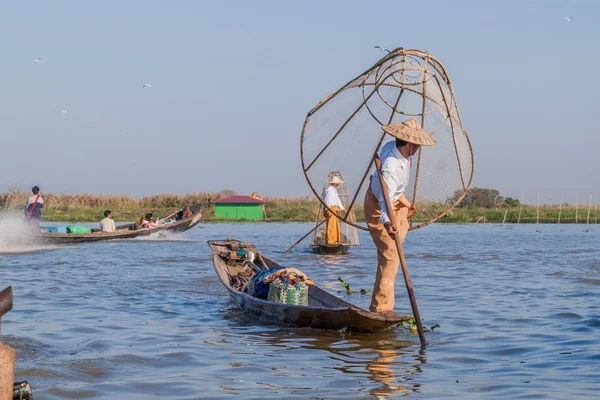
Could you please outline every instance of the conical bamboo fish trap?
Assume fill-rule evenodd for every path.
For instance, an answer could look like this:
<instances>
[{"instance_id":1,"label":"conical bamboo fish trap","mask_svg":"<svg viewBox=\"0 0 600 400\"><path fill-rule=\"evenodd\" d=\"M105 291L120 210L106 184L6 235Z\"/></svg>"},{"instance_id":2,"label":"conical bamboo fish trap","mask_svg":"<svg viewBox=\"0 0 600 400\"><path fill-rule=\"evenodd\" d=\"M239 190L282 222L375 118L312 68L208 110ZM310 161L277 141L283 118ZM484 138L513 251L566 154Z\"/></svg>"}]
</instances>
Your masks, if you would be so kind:
<instances>
[{"instance_id":1,"label":"conical bamboo fish trap","mask_svg":"<svg viewBox=\"0 0 600 400\"><path fill-rule=\"evenodd\" d=\"M442 64L427 52L397 48L381 59L370 68L321 101L308 113L303 127L301 139L301 157L303 170L312 191L323 202L313 182L319 182L329 171L336 170L345 177L349 203L347 209L349 216L358 203L362 203L369 184L369 178L374 171L374 156L385 142L394 139L380 128L384 125L414 118L437 141L437 145L420 149L411 162L411 180L405 194L417 208L418 212L411 222L411 229L419 228L435 221L452 210L463 198L471 184L474 168L474 158L470 142L463 125L449 78ZM337 215L340 219L351 225L364 229L366 224L359 224L345 216Z\"/></svg>"},{"instance_id":2,"label":"conical bamboo fish trap","mask_svg":"<svg viewBox=\"0 0 600 400\"><path fill-rule=\"evenodd\" d=\"M356 217L354 209L350 209L345 216L346 220L350 222L351 224L344 223L340 221L341 239L341 245L346 246L358 246L359 244L358 232L355 226L356 224ZM351 201L347 186L342 175L337 171L331 171L328 175L323 186L321 193L321 201L323 198L325 191L330 185L331 180L336 176L344 182L340 183L337 189L338 195L345 209L347 209ZM320 223L322 222L325 209L324 203L322 202L317 215L315 223L315 228L322 227L321 229L316 229L310 244L311 247L318 246L326 246L326 225Z\"/></svg>"}]
</instances>

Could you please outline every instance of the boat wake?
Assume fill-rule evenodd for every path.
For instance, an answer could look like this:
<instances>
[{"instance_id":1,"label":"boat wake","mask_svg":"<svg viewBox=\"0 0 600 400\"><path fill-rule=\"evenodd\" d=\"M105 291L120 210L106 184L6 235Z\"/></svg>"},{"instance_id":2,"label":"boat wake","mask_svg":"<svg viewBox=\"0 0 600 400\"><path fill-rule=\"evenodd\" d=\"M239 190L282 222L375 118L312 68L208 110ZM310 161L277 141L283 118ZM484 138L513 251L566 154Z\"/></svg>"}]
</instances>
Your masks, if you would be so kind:
<instances>
[{"instance_id":1,"label":"boat wake","mask_svg":"<svg viewBox=\"0 0 600 400\"><path fill-rule=\"evenodd\" d=\"M164 242L175 241L179 242L184 241L190 241L185 239L182 232L174 232L163 231L157 232L151 234L147 236L141 236L125 240L130 241L159 241Z\"/></svg>"},{"instance_id":2,"label":"boat wake","mask_svg":"<svg viewBox=\"0 0 600 400\"><path fill-rule=\"evenodd\" d=\"M58 249L59 247L41 243L37 238L33 236L31 227L22 217L12 214L0 214L0 254L16 254Z\"/></svg>"}]
</instances>

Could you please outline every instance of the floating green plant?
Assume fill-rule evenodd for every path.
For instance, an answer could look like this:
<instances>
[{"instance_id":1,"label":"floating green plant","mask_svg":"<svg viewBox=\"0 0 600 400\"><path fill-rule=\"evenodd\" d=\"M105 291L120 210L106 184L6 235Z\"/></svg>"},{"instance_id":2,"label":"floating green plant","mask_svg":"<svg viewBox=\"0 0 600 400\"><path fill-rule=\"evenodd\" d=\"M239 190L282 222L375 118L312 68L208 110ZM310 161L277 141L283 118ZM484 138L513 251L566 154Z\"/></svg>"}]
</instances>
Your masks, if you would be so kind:
<instances>
[{"instance_id":1,"label":"floating green plant","mask_svg":"<svg viewBox=\"0 0 600 400\"><path fill-rule=\"evenodd\" d=\"M342 278L338 277L338 279L341 283L342 287L344 287L346 289L346 293L348 296L352 295L352 291L349 284L345 282Z\"/></svg>"},{"instance_id":2,"label":"floating green plant","mask_svg":"<svg viewBox=\"0 0 600 400\"><path fill-rule=\"evenodd\" d=\"M397 326L402 326L402 327L407 329L412 333L416 333L417 331L417 326L416 326L414 318L413 318L408 319L408 320L400 322ZM424 326L424 332L433 332L436 328L440 328L440 324L436 324L428 328Z\"/></svg>"}]
</instances>

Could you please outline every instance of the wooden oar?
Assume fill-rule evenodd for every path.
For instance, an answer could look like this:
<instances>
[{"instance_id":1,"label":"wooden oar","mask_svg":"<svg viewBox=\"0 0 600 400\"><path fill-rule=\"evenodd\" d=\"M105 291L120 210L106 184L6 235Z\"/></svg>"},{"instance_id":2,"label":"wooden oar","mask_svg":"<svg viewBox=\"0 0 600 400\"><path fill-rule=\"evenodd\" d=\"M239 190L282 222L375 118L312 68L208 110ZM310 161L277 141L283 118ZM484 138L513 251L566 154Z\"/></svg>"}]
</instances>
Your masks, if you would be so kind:
<instances>
[{"instance_id":1,"label":"wooden oar","mask_svg":"<svg viewBox=\"0 0 600 400\"><path fill-rule=\"evenodd\" d=\"M296 246L309 235L322 225L326 220L324 220L320 222L312 229L295 243L289 248L285 251L282 253L284 254L288 252L293 248Z\"/></svg>"},{"instance_id":2,"label":"wooden oar","mask_svg":"<svg viewBox=\"0 0 600 400\"><path fill-rule=\"evenodd\" d=\"M412 286L401 241L400 234L395 234L395 241L406 286L414 318L416 322L421 345L423 346L427 345L422 324ZM381 171L381 161L378 155L375 153L375 163L385 201L386 206L390 220L393 223L391 212L392 209L387 186L383 178Z\"/></svg>"},{"instance_id":3,"label":"wooden oar","mask_svg":"<svg viewBox=\"0 0 600 400\"><path fill-rule=\"evenodd\" d=\"M166 220L178 214L181 210L179 210L165 217L158 220L158 224L160 225L161 224Z\"/></svg>"}]
</instances>

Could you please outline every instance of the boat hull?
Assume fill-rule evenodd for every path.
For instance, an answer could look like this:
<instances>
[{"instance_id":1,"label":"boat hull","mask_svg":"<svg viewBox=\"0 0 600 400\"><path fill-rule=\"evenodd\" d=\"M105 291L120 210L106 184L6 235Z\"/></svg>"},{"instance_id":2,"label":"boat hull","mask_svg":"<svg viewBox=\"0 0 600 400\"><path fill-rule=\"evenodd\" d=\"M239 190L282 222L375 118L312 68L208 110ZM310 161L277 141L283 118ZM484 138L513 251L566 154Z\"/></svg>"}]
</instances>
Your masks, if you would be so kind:
<instances>
[{"instance_id":1,"label":"boat hull","mask_svg":"<svg viewBox=\"0 0 600 400\"><path fill-rule=\"evenodd\" d=\"M299 327L309 327L315 329L345 330L350 331L372 333L382 331L413 317L394 314L384 314L367 311L329 293L315 285L309 287L309 306L297 306L273 302L253 297L234 288L228 278L235 269L223 259L222 254L236 249L240 242L236 240L208 241L213 253L213 264L218 277L238 306L245 312L266 321L276 322ZM265 267L271 268L280 265L258 252L252 243L243 243L243 249L253 251L262 262Z\"/></svg>"},{"instance_id":2,"label":"boat hull","mask_svg":"<svg viewBox=\"0 0 600 400\"><path fill-rule=\"evenodd\" d=\"M311 245L312 251L316 254L341 255L347 254L351 246L340 244L338 245Z\"/></svg>"},{"instance_id":3,"label":"boat hull","mask_svg":"<svg viewBox=\"0 0 600 400\"><path fill-rule=\"evenodd\" d=\"M118 229L114 232L100 232L85 234L51 233L42 233L36 236L42 242L46 244L69 244L87 242L93 242L109 240L125 239L129 239L146 236L159 232L183 232L188 230L197 225L201 220L201 213L182 220L152 228L132 230L125 228Z\"/></svg>"}]
</instances>

